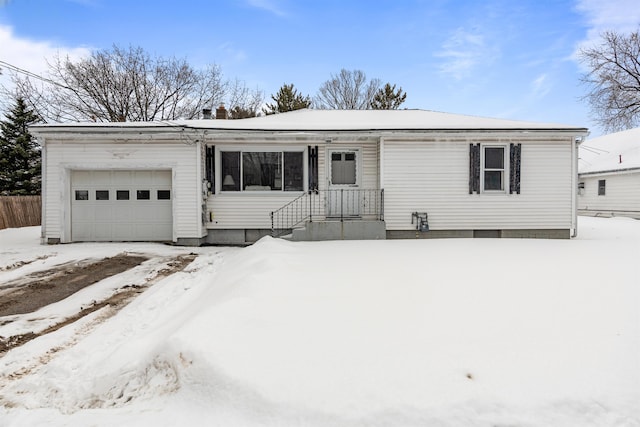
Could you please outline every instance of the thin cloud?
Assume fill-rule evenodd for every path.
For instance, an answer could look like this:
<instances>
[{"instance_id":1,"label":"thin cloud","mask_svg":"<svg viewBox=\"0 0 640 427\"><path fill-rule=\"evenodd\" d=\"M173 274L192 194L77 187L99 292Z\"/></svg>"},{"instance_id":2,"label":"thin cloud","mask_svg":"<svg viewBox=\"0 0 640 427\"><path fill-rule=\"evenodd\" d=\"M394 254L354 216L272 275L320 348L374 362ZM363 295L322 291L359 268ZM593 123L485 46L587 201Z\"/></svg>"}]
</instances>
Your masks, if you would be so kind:
<instances>
[{"instance_id":1,"label":"thin cloud","mask_svg":"<svg viewBox=\"0 0 640 427\"><path fill-rule=\"evenodd\" d=\"M245 61L248 57L245 51L242 50L235 47L231 42L227 42L222 44L218 46L218 50L219 50L225 54L227 58L234 62L241 62Z\"/></svg>"},{"instance_id":2,"label":"thin cloud","mask_svg":"<svg viewBox=\"0 0 640 427\"><path fill-rule=\"evenodd\" d=\"M609 31L613 30L624 33L633 31L637 29L640 23L640 10L637 0L611 0L607 1L597 0L577 0L575 8L577 11L585 16L588 29L585 39L580 42L581 47L599 43L600 35L605 31Z\"/></svg>"},{"instance_id":3,"label":"thin cloud","mask_svg":"<svg viewBox=\"0 0 640 427\"><path fill-rule=\"evenodd\" d=\"M469 76L477 65L482 61L487 59L488 48L483 35L469 32L459 27L450 38L445 41L440 52L434 55L445 60L439 67L441 72L445 74L451 75L458 80Z\"/></svg>"},{"instance_id":4,"label":"thin cloud","mask_svg":"<svg viewBox=\"0 0 640 427\"><path fill-rule=\"evenodd\" d=\"M545 72L534 79L531 84L531 96L534 98L542 98L547 95L550 91L550 85L548 76Z\"/></svg>"},{"instance_id":5,"label":"thin cloud","mask_svg":"<svg viewBox=\"0 0 640 427\"><path fill-rule=\"evenodd\" d=\"M278 16L286 16L286 12L282 9L276 0L246 0L249 6L261 9L269 12Z\"/></svg>"},{"instance_id":6,"label":"thin cloud","mask_svg":"<svg viewBox=\"0 0 640 427\"><path fill-rule=\"evenodd\" d=\"M90 49L85 47L72 47L56 46L52 41L37 41L16 37L11 27L0 25L0 46L2 46L0 53L0 60L22 69L36 74L43 75L48 71L47 61L51 61L56 55L63 57L67 56L73 60L89 56L90 54ZM8 88L11 87L10 71L3 69L0 78L0 84Z\"/></svg>"}]
</instances>

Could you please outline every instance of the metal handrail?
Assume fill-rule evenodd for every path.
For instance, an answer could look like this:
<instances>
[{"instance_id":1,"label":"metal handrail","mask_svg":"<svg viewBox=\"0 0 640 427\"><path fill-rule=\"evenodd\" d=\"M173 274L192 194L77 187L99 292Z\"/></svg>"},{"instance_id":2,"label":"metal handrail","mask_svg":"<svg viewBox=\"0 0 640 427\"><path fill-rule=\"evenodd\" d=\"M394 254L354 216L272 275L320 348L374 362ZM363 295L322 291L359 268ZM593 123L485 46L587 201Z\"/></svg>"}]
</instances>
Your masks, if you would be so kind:
<instances>
[{"instance_id":1,"label":"metal handrail","mask_svg":"<svg viewBox=\"0 0 640 427\"><path fill-rule=\"evenodd\" d=\"M271 233L274 238L290 233L292 229L305 222L313 222L313 220L338 220L367 218L380 220L384 220L384 190L377 189L343 188L345 189L313 190L303 194L276 210L270 213L271 221Z\"/></svg>"}]
</instances>

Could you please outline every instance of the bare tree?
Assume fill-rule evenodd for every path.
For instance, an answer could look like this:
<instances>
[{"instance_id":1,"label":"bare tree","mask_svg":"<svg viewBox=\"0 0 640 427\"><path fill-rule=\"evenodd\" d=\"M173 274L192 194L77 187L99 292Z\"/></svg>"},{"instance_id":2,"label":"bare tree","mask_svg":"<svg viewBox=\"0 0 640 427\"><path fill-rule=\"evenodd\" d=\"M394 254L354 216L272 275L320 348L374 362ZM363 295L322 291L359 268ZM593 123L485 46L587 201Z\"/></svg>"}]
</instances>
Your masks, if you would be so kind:
<instances>
[{"instance_id":1,"label":"bare tree","mask_svg":"<svg viewBox=\"0 0 640 427\"><path fill-rule=\"evenodd\" d=\"M325 82L320 88L315 100L317 107L323 109L369 109L372 101L376 92L380 88L381 82L379 79L373 79L368 82L365 73L360 70L349 71L343 68L338 75L331 75L331 79Z\"/></svg>"},{"instance_id":2,"label":"bare tree","mask_svg":"<svg viewBox=\"0 0 640 427\"><path fill-rule=\"evenodd\" d=\"M229 115L229 119L240 119L253 117L257 116L264 101L264 95L262 91L258 89L252 90L247 87L244 82L237 79L229 83L228 95Z\"/></svg>"},{"instance_id":3,"label":"bare tree","mask_svg":"<svg viewBox=\"0 0 640 427\"><path fill-rule=\"evenodd\" d=\"M617 131L635 127L640 124L640 35L638 30L626 36L609 30L601 35L601 44L594 47L582 49L579 54L581 62L587 65L590 71L582 77L582 81L589 86L589 91L584 98L590 104L594 120L607 131Z\"/></svg>"},{"instance_id":4,"label":"bare tree","mask_svg":"<svg viewBox=\"0 0 640 427\"><path fill-rule=\"evenodd\" d=\"M111 50L95 51L87 58L74 62L67 58L56 57L49 65L49 74L45 80L14 76L17 91L44 121L148 121L198 118L203 108L209 108L222 102L226 93L226 84L218 67L212 65L203 70L195 70L184 60L172 58L152 57L140 47L130 47L126 50L115 45Z\"/></svg>"}]
</instances>

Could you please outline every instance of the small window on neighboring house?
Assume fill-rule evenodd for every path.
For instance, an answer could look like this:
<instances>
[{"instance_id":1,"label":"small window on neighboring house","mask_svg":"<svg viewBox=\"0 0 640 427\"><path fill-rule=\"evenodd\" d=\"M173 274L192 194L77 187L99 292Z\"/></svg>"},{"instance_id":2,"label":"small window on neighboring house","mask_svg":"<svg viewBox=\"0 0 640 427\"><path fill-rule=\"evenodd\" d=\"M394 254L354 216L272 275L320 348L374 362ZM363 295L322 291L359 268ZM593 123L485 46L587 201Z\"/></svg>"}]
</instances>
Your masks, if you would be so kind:
<instances>
[{"instance_id":1,"label":"small window on neighboring house","mask_svg":"<svg viewBox=\"0 0 640 427\"><path fill-rule=\"evenodd\" d=\"M75 193L75 200L88 200L89 198L89 194L88 190L76 190Z\"/></svg>"},{"instance_id":2,"label":"small window on neighboring house","mask_svg":"<svg viewBox=\"0 0 640 427\"><path fill-rule=\"evenodd\" d=\"M160 200L170 200L170 190L158 190L157 193L157 199Z\"/></svg>"},{"instance_id":3,"label":"small window on neighboring house","mask_svg":"<svg viewBox=\"0 0 640 427\"><path fill-rule=\"evenodd\" d=\"M598 183L598 195L602 195L603 196L605 195L606 185L606 180L599 180Z\"/></svg>"},{"instance_id":4,"label":"small window on neighboring house","mask_svg":"<svg viewBox=\"0 0 640 427\"><path fill-rule=\"evenodd\" d=\"M584 195L585 183L583 182L579 182L578 185L578 195Z\"/></svg>"},{"instance_id":5,"label":"small window on neighboring house","mask_svg":"<svg viewBox=\"0 0 640 427\"><path fill-rule=\"evenodd\" d=\"M136 196L137 200L150 200L150 190L137 190L136 192Z\"/></svg>"},{"instance_id":6,"label":"small window on neighboring house","mask_svg":"<svg viewBox=\"0 0 640 427\"><path fill-rule=\"evenodd\" d=\"M96 200L109 200L109 191L107 190L96 190Z\"/></svg>"},{"instance_id":7,"label":"small window on neighboring house","mask_svg":"<svg viewBox=\"0 0 640 427\"><path fill-rule=\"evenodd\" d=\"M130 194L129 190L117 190L116 193L116 199L119 200L129 200L130 198Z\"/></svg>"}]
</instances>

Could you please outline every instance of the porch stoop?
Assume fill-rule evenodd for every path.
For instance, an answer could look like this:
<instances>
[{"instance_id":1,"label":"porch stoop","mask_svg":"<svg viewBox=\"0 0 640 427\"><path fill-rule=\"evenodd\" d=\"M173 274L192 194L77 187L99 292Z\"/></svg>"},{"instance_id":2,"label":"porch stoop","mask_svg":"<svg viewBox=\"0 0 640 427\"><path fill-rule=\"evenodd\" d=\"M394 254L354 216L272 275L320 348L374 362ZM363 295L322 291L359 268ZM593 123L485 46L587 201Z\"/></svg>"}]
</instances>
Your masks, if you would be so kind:
<instances>
[{"instance_id":1,"label":"porch stoop","mask_svg":"<svg viewBox=\"0 0 640 427\"><path fill-rule=\"evenodd\" d=\"M288 240L297 241L314 241L337 240L379 240L386 239L386 226L384 220L358 220L331 220L307 222L304 228L295 228L292 232Z\"/></svg>"}]
</instances>

